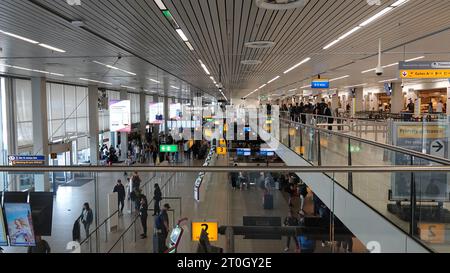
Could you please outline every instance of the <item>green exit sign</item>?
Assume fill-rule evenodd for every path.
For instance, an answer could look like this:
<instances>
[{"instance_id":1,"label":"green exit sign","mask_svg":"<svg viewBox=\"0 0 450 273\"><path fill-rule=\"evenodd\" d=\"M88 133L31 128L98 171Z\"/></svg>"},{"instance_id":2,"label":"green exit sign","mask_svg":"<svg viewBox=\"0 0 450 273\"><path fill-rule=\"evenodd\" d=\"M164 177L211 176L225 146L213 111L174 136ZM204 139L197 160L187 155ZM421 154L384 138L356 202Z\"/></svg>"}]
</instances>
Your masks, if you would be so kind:
<instances>
[{"instance_id":1,"label":"green exit sign","mask_svg":"<svg viewBox=\"0 0 450 273\"><path fill-rule=\"evenodd\" d=\"M176 145L160 145L160 152L178 152L178 146Z\"/></svg>"}]
</instances>

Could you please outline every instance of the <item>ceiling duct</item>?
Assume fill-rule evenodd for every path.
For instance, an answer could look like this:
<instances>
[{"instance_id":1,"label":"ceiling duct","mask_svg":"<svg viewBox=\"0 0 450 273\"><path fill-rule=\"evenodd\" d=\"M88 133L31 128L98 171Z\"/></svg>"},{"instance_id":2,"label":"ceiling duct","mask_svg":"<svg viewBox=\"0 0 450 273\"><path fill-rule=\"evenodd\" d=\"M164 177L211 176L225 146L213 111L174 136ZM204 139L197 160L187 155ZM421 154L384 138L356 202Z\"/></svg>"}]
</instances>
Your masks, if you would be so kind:
<instances>
[{"instance_id":1,"label":"ceiling duct","mask_svg":"<svg viewBox=\"0 0 450 273\"><path fill-rule=\"evenodd\" d=\"M300 8L306 5L308 1L309 0L255 0L255 3L259 8L271 10L286 10L291 9Z\"/></svg>"}]
</instances>

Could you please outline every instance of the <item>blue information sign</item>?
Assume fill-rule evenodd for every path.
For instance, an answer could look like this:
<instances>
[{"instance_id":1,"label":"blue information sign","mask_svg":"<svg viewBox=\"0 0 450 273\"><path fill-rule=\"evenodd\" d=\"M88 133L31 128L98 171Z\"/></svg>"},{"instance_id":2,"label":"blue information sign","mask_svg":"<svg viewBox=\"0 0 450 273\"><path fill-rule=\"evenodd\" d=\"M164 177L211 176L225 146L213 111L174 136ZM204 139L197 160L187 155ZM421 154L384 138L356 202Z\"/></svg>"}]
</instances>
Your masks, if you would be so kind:
<instances>
[{"instance_id":1,"label":"blue information sign","mask_svg":"<svg viewBox=\"0 0 450 273\"><path fill-rule=\"evenodd\" d=\"M41 155L24 155L26 156L20 155L9 155L8 157L8 161L9 161L11 165L45 165L45 156Z\"/></svg>"},{"instance_id":2,"label":"blue information sign","mask_svg":"<svg viewBox=\"0 0 450 273\"><path fill-rule=\"evenodd\" d=\"M320 89L327 89L331 86L330 85L328 80L324 80L316 79L318 80L313 80L311 84L311 88Z\"/></svg>"}]
</instances>

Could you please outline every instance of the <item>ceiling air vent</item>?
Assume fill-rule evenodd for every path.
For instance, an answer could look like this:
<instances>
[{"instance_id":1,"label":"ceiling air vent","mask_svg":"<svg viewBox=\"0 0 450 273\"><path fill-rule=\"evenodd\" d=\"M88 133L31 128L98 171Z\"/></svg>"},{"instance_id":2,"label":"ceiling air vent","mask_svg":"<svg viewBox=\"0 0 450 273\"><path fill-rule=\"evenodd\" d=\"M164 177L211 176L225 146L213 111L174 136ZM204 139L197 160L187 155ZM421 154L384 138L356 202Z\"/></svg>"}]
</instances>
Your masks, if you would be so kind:
<instances>
[{"instance_id":1,"label":"ceiling air vent","mask_svg":"<svg viewBox=\"0 0 450 273\"><path fill-rule=\"evenodd\" d=\"M271 10L283 10L299 8L305 6L308 1L309 0L255 0L255 3L259 8Z\"/></svg>"},{"instance_id":2,"label":"ceiling air vent","mask_svg":"<svg viewBox=\"0 0 450 273\"><path fill-rule=\"evenodd\" d=\"M241 63L243 65L258 65L262 63L262 61L258 60L242 60Z\"/></svg>"},{"instance_id":3,"label":"ceiling air vent","mask_svg":"<svg viewBox=\"0 0 450 273\"><path fill-rule=\"evenodd\" d=\"M245 43L245 47L252 48L270 48L274 46L275 44L274 42L270 41L252 41L254 42L249 42Z\"/></svg>"}]
</instances>

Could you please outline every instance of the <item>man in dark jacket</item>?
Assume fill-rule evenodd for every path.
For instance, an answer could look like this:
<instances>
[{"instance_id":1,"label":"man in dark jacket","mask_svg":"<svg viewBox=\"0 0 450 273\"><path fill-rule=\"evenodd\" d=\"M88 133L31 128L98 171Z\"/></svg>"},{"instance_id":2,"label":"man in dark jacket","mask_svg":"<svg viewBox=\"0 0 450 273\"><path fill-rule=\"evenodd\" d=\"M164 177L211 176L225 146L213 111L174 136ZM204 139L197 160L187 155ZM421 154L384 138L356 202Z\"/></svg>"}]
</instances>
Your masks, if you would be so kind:
<instances>
[{"instance_id":1,"label":"man in dark jacket","mask_svg":"<svg viewBox=\"0 0 450 273\"><path fill-rule=\"evenodd\" d=\"M117 192L118 196L118 200L119 216L122 215L123 215L124 202L126 194L125 193L125 189L120 179L118 179L116 184L113 190L113 192Z\"/></svg>"},{"instance_id":2,"label":"man in dark jacket","mask_svg":"<svg viewBox=\"0 0 450 273\"><path fill-rule=\"evenodd\" d=\"M162 195L161 190L158 183L155 183L154 188L154 198L153 196L154 204L154 212L152 216L159 215L160 213L160 202L162 199Z\"/></svg>"},{"instance_id":3,"label":"man in dark jacket","mask_svg":"<svg viewBox=\"0 0 450 273\"><path fill-rule=\"evenodd\" d=\"M333 117L331 109L329 105L325 104L324 116L331 117L327 119L327 123L329 124L333 124L334 122L334 118L333 120L332 115ZM328 126L328 130L333 130L333 126Z\"/></svg>"}]
</instances>

